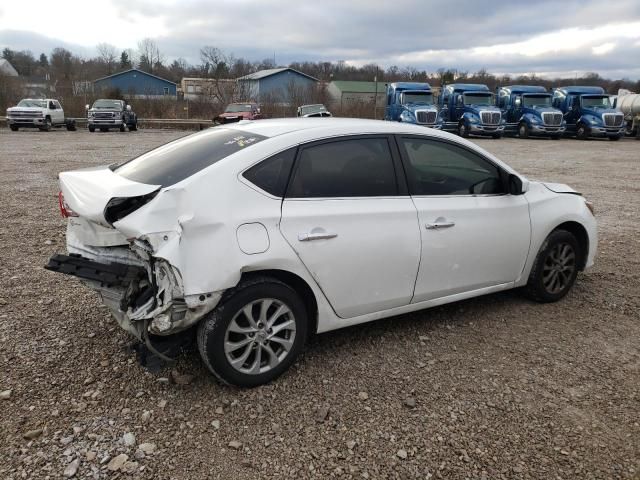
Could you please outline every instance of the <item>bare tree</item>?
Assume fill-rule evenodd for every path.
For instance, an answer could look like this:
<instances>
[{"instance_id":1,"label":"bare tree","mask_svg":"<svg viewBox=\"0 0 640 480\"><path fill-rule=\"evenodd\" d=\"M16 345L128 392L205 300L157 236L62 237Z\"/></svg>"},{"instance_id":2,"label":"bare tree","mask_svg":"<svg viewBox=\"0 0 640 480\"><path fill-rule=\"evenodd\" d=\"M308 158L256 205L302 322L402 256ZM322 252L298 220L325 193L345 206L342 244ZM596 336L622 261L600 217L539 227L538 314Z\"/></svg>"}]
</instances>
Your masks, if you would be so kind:
<instances>
[{"instance_id":1,"label":"bare tree","mask_svg":"<svg viewBox=\"0 0 640 480\"><path fill-rule=\"evenodd\" d=\"M146 38L138 42L139 64L139 68L149 73L153 73L158 70L160 66L164 63L165 58L161 53L158 46L155 41L149 38Z\"/></svg>"},{"instance_id":2,"label":"bare tree","mask_svg":"<svg viewBox=\"0 0 640 480\"><path fill-rule=\"evenodd\" d=\"M107 43L101 43L96 46L98 53L98 59L104 64L105 68L106 74L109 75L113 73L116 62L117 56L117 52L116 48L112 45Z\"/></svg>"}]
</instances>

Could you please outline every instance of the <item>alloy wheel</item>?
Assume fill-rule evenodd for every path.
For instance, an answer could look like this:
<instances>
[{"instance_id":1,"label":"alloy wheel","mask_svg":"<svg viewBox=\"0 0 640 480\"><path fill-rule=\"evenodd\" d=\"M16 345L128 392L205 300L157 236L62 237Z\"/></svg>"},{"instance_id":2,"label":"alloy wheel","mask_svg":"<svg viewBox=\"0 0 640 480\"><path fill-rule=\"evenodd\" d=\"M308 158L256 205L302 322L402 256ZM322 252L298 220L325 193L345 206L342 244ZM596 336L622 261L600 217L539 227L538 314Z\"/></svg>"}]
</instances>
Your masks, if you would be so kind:
<instances>
[{"instance_id":1,"label":"alloy wheel","mask_svg":"<svg viewBox=\"0 0 640 480\"><path fill-rule=\"evenodd\" d=\"M225 356L231 367L242 373L255 375L264 373L276 367L286 358L293 346L296 333L296 323L291 309L282 301L271 298L266 298L253 301L242 308L233 317L225 333L224 346Z\"/></svg>"},{"instance_id":2,"label":"alloy wheel","mask_svg":"<svg viewBox=\"0 0 640 480\"><path fill-rule=\"evenodd\" d=\"M545 290L551 294L555 294L561 291L571 284L571 280L576 268L576 255L573 247L568 243L558 243L551 248L544 262L542 279Z\"/></svg>"}]
</instances>

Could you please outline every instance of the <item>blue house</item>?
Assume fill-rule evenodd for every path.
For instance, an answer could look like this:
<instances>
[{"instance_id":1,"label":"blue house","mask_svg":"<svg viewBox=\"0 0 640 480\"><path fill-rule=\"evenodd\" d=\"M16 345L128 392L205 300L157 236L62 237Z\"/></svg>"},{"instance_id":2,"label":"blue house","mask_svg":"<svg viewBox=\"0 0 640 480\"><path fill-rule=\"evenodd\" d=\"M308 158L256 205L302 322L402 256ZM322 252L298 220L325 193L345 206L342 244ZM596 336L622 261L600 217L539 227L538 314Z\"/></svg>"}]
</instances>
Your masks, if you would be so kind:
<instances>
[{"instance_id":1,"label":"blue house","mask_svg":"<svg viewBox=\"0 0 640 480\"><path fill-rule=\"evenodd\" d=\"M173 82L137 69L131 69L98 79L94 81L94 91L98 92L118 89L125 96L130 98L143 97L163 97L167 96L176 98L177 92L177 85Z\"/></svg>"},{"instance_id":2,"label":"blue house","mask_svg":"<svg viewBox=\"0 0 640 480\"><path fill-rule=\"evenodd\" d=\"M259 71L242 77L237 79L242 97L247 97L243 100L252 100L260 102L270 102L284 104L288 105L302 99L310 97L312 92L317 86L319 80L311 76L291 68L276 68Z\"/></svg>"}]
</instances>

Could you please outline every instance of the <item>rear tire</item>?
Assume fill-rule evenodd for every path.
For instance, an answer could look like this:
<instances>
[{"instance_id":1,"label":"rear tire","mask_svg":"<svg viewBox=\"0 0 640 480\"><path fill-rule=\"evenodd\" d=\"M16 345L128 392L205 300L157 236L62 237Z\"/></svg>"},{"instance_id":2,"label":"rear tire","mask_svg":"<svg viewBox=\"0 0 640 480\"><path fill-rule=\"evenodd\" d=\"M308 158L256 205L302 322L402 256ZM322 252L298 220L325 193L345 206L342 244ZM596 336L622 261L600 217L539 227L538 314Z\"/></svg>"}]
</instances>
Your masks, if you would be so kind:
<instances>
[{"instance_id":1,"label":"rear tire","mask_svg":"<svg viewBox=\"0 0 640 480\"><path fill-rule=\"evenodd\" d=\"M524 288L524 294L529 298L537 302L546 303L558 301L566 295L573 285L577 276L579 263L583 253L577 240L573 234L565 230L555 230L546 238L537 255L530 273L527 285Z\"/></svg>"},{"instance_id":2,"label":"rear tire","mask_svg":"<svg viewBox=\"0 0 640 480\"><path fill-rule=\"evenodd\" d=\"M256 277L241 283L230 292L226 293L221 303L200 322L197 337L198 349L206 366L222 382L242 387L253 387L270 382L286 371L293 363L302 350L307 336L307 312L301 297L289 286L271 277Z\"/></svg>"}]
</instances>

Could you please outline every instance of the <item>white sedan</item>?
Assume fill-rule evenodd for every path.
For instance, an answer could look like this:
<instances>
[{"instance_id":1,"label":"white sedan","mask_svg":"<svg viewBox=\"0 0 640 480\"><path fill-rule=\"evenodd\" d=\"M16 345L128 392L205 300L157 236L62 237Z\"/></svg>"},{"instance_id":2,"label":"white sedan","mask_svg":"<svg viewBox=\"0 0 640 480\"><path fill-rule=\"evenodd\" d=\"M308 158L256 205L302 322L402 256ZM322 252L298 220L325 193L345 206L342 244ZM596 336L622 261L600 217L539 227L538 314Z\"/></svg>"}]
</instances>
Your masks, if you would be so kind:
<instances>
[{"instance_id":1,"label":"white sedan","mask_svg":"<svg viewBox=\"0 0 640 480\"><path fill-rule=\"evenodd\" d=\"M60 173L60 210L68 220L67 239L68 255L54 255L46 268L78 277L98 292L120 325L161 355L158 345L180 332L193 332L205 364L220 380L240 386L257 386L278 377L295 361L309 335L517 287L537 301L549 302L561 299L572 286L578 273L593 264L598 236L591 204L568 186L530 181L475 144L449 134L404 123L332 118L249 121L210 129L169 143L121 165Z\"/></svg>"}]
</instances>

